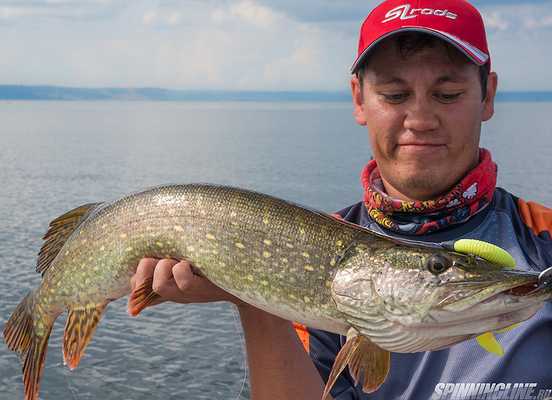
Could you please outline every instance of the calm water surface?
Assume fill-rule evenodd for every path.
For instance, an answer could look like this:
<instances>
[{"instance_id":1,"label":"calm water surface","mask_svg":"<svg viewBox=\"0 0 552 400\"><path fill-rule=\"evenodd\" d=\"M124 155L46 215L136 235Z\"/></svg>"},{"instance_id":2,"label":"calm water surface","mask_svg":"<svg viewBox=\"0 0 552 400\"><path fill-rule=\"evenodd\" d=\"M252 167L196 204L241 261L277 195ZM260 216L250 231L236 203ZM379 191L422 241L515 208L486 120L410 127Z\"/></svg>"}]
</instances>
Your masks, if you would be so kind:
<instances>
[{"instance_id":1,"label":"calm water surface","mask_svg":"<svg viewBox=\"0 0 552 400\"><path fill-rule=\"evenodd\" d=\"M366 131L354 124L349 104L248 103L75 102L0 102L0 330L17 303L41 278L34 272L35 258L49 221L67 210L84 203L114 199L126 193L162 183L206 182L236 185L268 193L327 211L339 209L360 199L359 171L370 156ZM139 318L132 319L126 315L126 301L122 299L110 305L78 369L71 372L62 365L61 340L64 318L59 318L51 338L41 392L42 399L232 399L249 398L241 332L233 309L226 304L186 305L165 304L145 311ZM552 103L499 103L495 117L483 127L482 144L492 150L499 167L499 184L522 197L552 205L551 173L552 169ZM22 399L21 371L17 356L0 343L0 400Z\"/></svg>"}]
</instances>

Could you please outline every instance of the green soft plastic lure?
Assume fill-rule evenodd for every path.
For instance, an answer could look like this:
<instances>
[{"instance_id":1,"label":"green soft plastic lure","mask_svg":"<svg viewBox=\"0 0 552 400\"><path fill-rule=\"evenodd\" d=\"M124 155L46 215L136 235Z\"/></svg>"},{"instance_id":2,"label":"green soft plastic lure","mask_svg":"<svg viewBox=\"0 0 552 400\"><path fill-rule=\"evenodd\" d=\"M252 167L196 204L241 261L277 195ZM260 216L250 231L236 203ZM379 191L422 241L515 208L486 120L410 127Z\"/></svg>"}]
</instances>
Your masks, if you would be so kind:
<instances>
[{"instance_id":1,"label":"green soft plastic lure","mask_svg":"<svg viewBox=\"0 0 552 400\"><path fill-rule=\"evenodd\" d=\"M505 250L498 246L484 241L471 239L461 239L454 242L453 249L459 253L470 254L480 257L494 264L500 265L506 268L515 268L516 263L513 257Z\"/></svg>"}]
</instances>

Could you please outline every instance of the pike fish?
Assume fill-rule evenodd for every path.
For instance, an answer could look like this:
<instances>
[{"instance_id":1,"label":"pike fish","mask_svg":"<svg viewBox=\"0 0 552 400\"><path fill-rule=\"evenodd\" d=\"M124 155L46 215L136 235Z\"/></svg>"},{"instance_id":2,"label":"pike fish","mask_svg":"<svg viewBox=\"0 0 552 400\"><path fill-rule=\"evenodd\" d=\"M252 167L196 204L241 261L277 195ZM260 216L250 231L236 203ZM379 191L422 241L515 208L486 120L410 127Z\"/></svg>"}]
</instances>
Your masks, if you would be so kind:
<instances>
[{"instance_id":1,"label":"pike fish","mask_svg":"<svg viewBox=\"0 0 552 400\"><path fill-rule=\"evenodd\" d=\"M130 279L142 257L168 258L191 261L196 272L242 300L275 315L313 327L349 336L336 359L324 396L347 365L353 377L361 381L366 392L374 391L383 383L389 369L390 352L413 352L437 350L474 337L482 333L506 327L531 317L552 294L549 285L539 285L538 274L507 269L476 256L456 252L438 245L390 239L328 215L270 196L242 189L204 184L158 186L108 203L90 203L74 209L52 221L38 256L37 271L43 274L41 284L21 301L4 327L4 339L8 347L22 356L25 400L37 400L50 332L55 321L63 312L68 311L63 340L63 359L71 369L77 366L108 303L130 293ZM136 315L157 296L152 290L150 281L135 290L130 298L130 313Z\"/></svg>"}]
</instances>

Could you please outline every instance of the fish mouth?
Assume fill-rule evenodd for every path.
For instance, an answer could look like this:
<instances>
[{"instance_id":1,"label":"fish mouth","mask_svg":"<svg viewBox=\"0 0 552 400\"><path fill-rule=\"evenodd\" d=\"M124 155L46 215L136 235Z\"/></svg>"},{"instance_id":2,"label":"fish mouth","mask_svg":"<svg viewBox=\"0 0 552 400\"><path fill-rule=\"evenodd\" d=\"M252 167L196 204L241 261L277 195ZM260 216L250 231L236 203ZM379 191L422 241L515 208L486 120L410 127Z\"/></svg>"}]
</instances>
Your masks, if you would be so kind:
<instances>
[{"instance_id":1,"label":"fish mouth","mask_svg":"<svg viewBox=\"0 0 552 400\"><path fill-rule=\"evenodd\" d=\"M512 287L491 295L483 300L481 303L488 303L493 301L493 300L501 295L506 295L508 296L521 298L522 297L530 297L533 295L538 295L540 292L540 288L537 280L519 285L512 286Z\"/></svg>"},{"instance_id":2,"label":"fish mouth","mask_svg":"<svg viewBox=\"0 0 552 400\"><path fill-rule=\"evenodd\" d=\"M539 273L527 272L521 272L520 275L529 276L529 281L519 285L516 285L507 290L503 291L503 293L514 296L522 297L524 296L539 295L549 293L552 291L552 266ZM507 274L517 274L519 272L511 271Z\"/></svg>"},{"instance_id":3,"label":"fish mouth","mask_svg":"<svg viewBox=\"0 0 552 400\"><path fill-rule=\"evenodd\" d=\"M539 301L542 297L550 296L552 289L552 285L549 281L543 282L538 273L524 271L510 270L501 272L500 276L496 276L491 280L472 280L450 281L445 284L449 293L440 300L436 305L436 309L439 310L460 313L473 311L474 307L486 305L492 303L501 298L507 303L513 304L518 303Z\"/></svg>"},{"instance_id":4,"label":"fish mouth","mask_svg":"<svg viewBox=\"0 0 552 400\"><path fill-rule=\"evenodd\" d=\"M540 308L546 298L552 297L552 289L539 285L538 274L533 278L520 282L512 282L508 284L501 284L499 288L485 288L470 294L460 301L430 310L424 319L419 323L409 326L409 328L437 329L442 335L474 335L489 331L505 328L515 323L524 321L534 315Z\"/></svg>"}]
</instances>

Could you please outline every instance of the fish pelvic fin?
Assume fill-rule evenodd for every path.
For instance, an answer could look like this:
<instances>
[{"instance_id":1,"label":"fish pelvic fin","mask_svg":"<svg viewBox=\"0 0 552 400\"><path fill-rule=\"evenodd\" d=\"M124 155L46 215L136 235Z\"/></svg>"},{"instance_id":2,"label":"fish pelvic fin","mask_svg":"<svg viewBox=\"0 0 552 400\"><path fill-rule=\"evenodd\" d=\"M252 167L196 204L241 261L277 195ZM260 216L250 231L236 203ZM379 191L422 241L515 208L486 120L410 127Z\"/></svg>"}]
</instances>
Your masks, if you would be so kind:
<instances>
[{"instance_id":1,"label":"fish pelvic fin","mask_svg":"<svg viewBox=\"0 0 552 400\"><path fill-rule=\"evenodd\" d=\"M9 349L20 354L25 353L29 348L31 344L33 336L33 323L31 311L33 298L32 293L28 293L15 309L5 326L3 332L4 340Z\"/></svg>"},{"instance_id":2,"label":"fish pelvic fin","mask_svg":"<svg viewBox=\"0 0 552 400\"><path fill-rule=\"evenodd\" d=\"M364 336L359 335L355 329L351 328L347 335L347 340L337 355L333 365L323 393L322 400L327 400L331 389L344 369L349 365L349 371L355 382L355 384L362 383L362 388L365 393L370 393L374 392L384 383L390 368L390 354L388 351L381 349Z\"/></svg>"},{"instance_id":3,"label":"fish pelvic fin","mask_svg":"<svg viewBox=\"0 0 552 400\"><path fill-rule=\"evenodd\" d=\"M19 304L6 324L3 333L5 341L9 349L20 354L23 361L23 380L24 384L25 400L37 400L39 391L39 382L43 371L48 341L53 324L53 320L47 320L43 318L34 322L32 313L34 298L32 291ZM35 328L37 325L41 332L36 332Z\"/></svg>"},{"instance_id":4,"label":"fish pelvic fin","mask_svg":"<svg viewBox=\"0 0 552 400\"><path fill-rule=\"evenodd\" d=\"M69 308L64 334L63 345L63 351L64 363L72 370L77 367L84 353L85 348L89 343L92 337L106 307L107 303L102 304L92 304L81 307L77 307Z\"/></svg>"},{"instance_id":5,"label":"fish pelvic fin","mask_svg":"<svg viewBox=\"0 0 552 400\"><path fill-rule=\"evenodd\" d=\"M39 252L37 263L36 271L43 274L46 272L66 241L80 224L81 224L92 211L103 203L90 203L78 207L62 215L51 221L47 233L43 236L44 242Z\"/></svg>"},{"instance_id":6,"label":"fish pelvic fin","mask_svg":"<svg viewBox=\"0 0 552 400\"><path fill-rule=\"evenodd\" d=\"M131 316L136 316L144 309L149 306L152 302L160 297L158 294L153 291L152 286L153 282L153 278L148 278L144 283L133 290L129 297L128 306L128 311Z\"/></svg>"}]
</instances>

